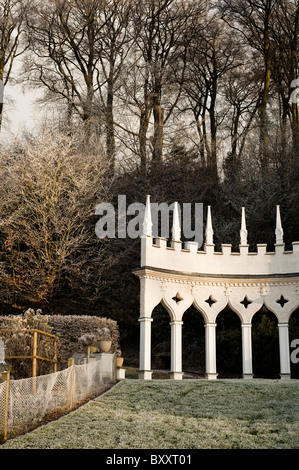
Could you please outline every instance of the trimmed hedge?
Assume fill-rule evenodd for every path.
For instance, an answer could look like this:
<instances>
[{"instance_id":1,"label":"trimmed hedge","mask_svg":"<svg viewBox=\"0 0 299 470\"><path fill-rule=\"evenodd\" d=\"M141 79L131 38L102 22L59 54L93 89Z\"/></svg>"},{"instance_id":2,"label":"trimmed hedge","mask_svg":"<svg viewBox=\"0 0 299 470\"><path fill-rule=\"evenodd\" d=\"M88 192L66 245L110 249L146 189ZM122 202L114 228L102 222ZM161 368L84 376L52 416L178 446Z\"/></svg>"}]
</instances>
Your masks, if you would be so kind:
<instances>
[{"instance_id":1,"label":"trimmed hedge","mask_svg":"<svg viewBox=\"0 0 299 470\"><path fill-rule=\"evenodd\" d=\"M113 350L119 347L119 329L116 321L104 317L72 315L72 316L57 315L55 316L49 316L48 321L53 330L52 329L53 334L57 335L59 339L59 344L58 348L59 354L59 362L65 363L72 356L74 352L79 350L80 346L78 343L79 338L83 335L90 333L96 334L97 330L103 328L107 328L110 330L112 339L112 348Z\"/></svg>"},{"instance_id":2,"label":"trimmed hedge","mask_svg":"<svg viewBox=\"0 0 299 470\"><path fill-rule=\"evenodd\" d=\"M48 327L50 327L51 331L47 327L47 332L56 335L58 338L57 350L58 354L58 364L59 368L64 368L68 360L76 351L80 351L80 345L78 341L81 336L85 334L91 333L96 335L98 330L102 328L107 328L110 330L112 339L112 351L119 347L119 329L116 321L106 318L84 315L86 316L72 315L71 316L57 315L53 316L49 315L41 315ZM24 325L22 321L23 315L10 315L6 316L0 316L0 329L18 329L24 327ZM39 324L34 327L43 331L45 331L40 321ZM32 325L25 325L28 329L33 327Z\"/></svg>"}]
</instances>

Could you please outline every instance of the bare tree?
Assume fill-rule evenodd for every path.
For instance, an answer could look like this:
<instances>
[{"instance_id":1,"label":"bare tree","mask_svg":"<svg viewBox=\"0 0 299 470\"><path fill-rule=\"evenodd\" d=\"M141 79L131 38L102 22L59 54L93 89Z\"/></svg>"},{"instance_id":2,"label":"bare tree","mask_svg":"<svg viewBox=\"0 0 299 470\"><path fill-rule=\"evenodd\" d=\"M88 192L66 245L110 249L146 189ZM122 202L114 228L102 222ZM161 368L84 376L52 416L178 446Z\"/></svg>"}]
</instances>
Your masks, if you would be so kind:
<instances>
[{"instance_id":1,"label":"bare tree","mask_svg":"<svg viewBox=\"0 0 299 470\"><path fill-rule=\"evenodd\" d=\"M186 109L191 109L195 120L200 140L200 151L203 164L211 170L211 174L217 179L217 141L219 128L225 116L226 103L220 93L224 89L225 78L229 72L234 70L242 64L243 60L240 56L239 48L234 39L228 33L226 26L216 12L202 19L197 19L190 45L188 55L188 70L184 84L184 90L187 101Z\"/></svg>"},{"instance_id":2,"label":"bare tree","mask_svg":"<svg viewBox=\"0 0 299 470\"><path fill-rule=\"evenodd\" d=\"M25 66L29 83L34 86L43 88L46 92L44 98L51 100L59 100L67 104L68 118L70 126L74 116L78 116L85 124L86 143L88 143L93 132L97 132L103 128L106 139L106 156L111 168L111 175L114 171L116 150L115 139L115 122L114 111L115 93L119 86L119 78L123 63L129 50L128 22L132 0L98 0L78 1L57 0L41 4L35 15L28 22L28 32L32 40L32 55L28 59Z\"/></svg>"},{"instance_id":3,"label":"bare tree","mask_svg":"<svg viewBox=\"0 0 299 470\"><path fill-rule=\"evenodd\" d=\"M269 97L271 82L272 58L273 49L271 39L271 26L275 9L279 0L222 0L220 7L224 18L230 25L234 29L240 32L244 39L248 47L252 47L260 53L263 58L264 64L263 89L262 90L259 108L260 122L260 140L261 164L266 172L269 166L269 127L267 110L269 102Z\"/></svg>"},{"instance_id":4,"label":"bare tree","mask_svg":"<svg viewBox=\"0 0 299 470\"><path fill-rule=\"evenodd\" d=\"M101 36L98 39L98 46L101 52L97 72L97 82L99 95L100 109L100 114L104 114L104 123L106 131L106 152L108 161L110 162L111 174L114 174L116 152L115 121L115 97L120 89L122 84L122 71L126 60L131 48L132 42L129 29L130 23L130 16L133 0L113 0L108 2L102 12L103 24L104 24Z\"/></svg>"},{"instance_id":5,"label":"bare tree","mask_svg":"<svg viewBox=\"0 0 299 470\"><path fill-rule=\"evenodd\" d=\"M104 23L102 14L107 2L103 0L88 0L83 2L75 0L70 2L66 0L53 0L55 1L40 3L34 14L28 20L28 31L31 41L31 49L32 55L28 57L25 67L29 83L34 86L46 89L50 98L59 97L68 104L70 115L76 113L85 124L86 141L88 142L92 132L94 97L98 89L97 80L98 66L101 55L99 40L101 36Z\"/></svg>"},{"instance_id":6,"label":"bare tree","mask_svg":"<svg viewBox=\"0 0 299 470\"><path fill-rule=\"evenodd\" d=\"M142 172L144 173L147 165L148 131L153 117L153 131L151 139L152 155L152 163L159 167L163 159L163 141L164 127L170 117L181 94L186 65L186 53L187 47L186 34L188 30L190 19L194 14L195 6L198 11L200 2L189 3L179 0L147 0L143 2L136 2L132 14L132 31L134 43L134 54L133 61L129 63L127 69L131 77L126 88L129 104L134 109L139 122L139 130L135 133L138 137L139 153Z\"/></svg>"},{"instance_id":7,"label":"bare tree","mask_svg":"<svg viewBox=\"0 0 299 470\"><path fill-rule=\"evenodd\" d=\"M241 162L242 155L248 135L253 126L258 111L259 99L261 93L260 84L256 77L256 70L252 64L252 56L249 61L245 60L243 64L236 69L231 70L225 77L224 86L224 95L229 107L227 122L229 130L231 144L228 154L233 166L238 167Z\"/></svg>"},{"instance_id":8,"label":"bare tree","mask_svg":"<svg viewBox=\"0 0 299 470\"><path fill-rule=\"evenodd\" d=\"M31 4L31 0L1 0L0 3L0 80L1 94L3 94L3 89L7 84L11 76L15 59L26 51L29 43L24 40L24 24L26 17L30 12ZM2 124L3 112L3 98L0 102L0 129Z\"/></svg>"},{"instance_id":9,"label":"bare tree","mask_svg":"<svg viewBox=\"0 0 299 470\"><path fill-rule=\"evenodd\" d=\"M79 128L72 138L50 132L46 132L35 140L30 140L23 144L13 146L1 155L2 168L1 177L1 224L0 277L1 281L0 300L22 305L31 302L46 304L65 288L65 293L74 287L91 292L95 295L100 282L102 270L107 266L109 255L106 259L106 243L96 238L94 210L97 204L108 197L105 174L107 169L104 158L99 156L98 146L92 151L85 152Z\"/></svg>"},{"instance_id":10,"label":"bare tree","mask_svg":"<svg viewBox=\"0 0 299 470\"><path fill-rule=\"evenodd\" d=\"M298 153L299 143L299 121L297 100L290 100L293 91L292 84L299 76L299 44L298 40L299 30L299 2L290 0L279 0L274 15L274 19L271 25L271 36L273 43L272 75L275 87L277 91L280 102L280 111L281 147L281 151L285 156L290 146L288 135L289 129L292 136L293 157Z\"/></svg>"}]
</instances>

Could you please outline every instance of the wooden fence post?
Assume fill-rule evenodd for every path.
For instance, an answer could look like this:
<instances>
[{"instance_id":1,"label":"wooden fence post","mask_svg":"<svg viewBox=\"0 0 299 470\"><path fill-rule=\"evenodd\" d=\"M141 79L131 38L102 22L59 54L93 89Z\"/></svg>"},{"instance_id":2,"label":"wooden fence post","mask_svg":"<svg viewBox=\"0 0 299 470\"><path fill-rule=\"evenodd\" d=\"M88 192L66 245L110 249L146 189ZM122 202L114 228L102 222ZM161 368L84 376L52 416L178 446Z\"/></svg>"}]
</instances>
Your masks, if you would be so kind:
<instances>
[{"instance_id":1,"label":"wooden fence post","mask_svg":"<svg viewBox=\"0 0 299 470\"><path fill-rule=\"evenodd\" d=\"M53 358L54 363L53 368L53 372L56 373L57 371L57 339L55 336L54 341L54 345L53 343L54 351L54 360Z\"/></svg>"},{"instance_id":2,"label":"wooden fence post","mask_svg":"<svg viewBox=\"0 0 299 470\"><path fill-rule=\"evenodd\" d=\"M37 333L35 330L33 333L33 354L32 371L32 377L36 377L37 373L37 357L36 359L37 353Z\"/></svg>"},{"instance_id":3,"label":"wooden fence post","mask_svg":"<svg viewBox=\"0 0 299 470\"><path fill-rule=\"evenodd\" d=\"M37 366L37 331L34 331L33 334L33 352L32 357L33 355L32 364L32 376L33 380L32 385L32 391L34 396L36 393L36 384Z\"/></svg>"},{"instance_id":4,"label":"wooden fence post","mask_svg":"<svg viewBox=\"0 0 299 470\"><path fill-rule=\"evenodd\" d=\"M74 358L72 358L68 360L68 367L71 367L70 387L70 406L69 404L70 410L73 408L73 403L74 385Z\"/></svg>"},{"instance_id":5,"label":"wooden fence post","mask_svg":"<svg viewBox=\"0 0 299 470\"><path fill-rule=\"evenodd\" d=\"M10 385L10 373L9 371L7 372L2 372L1 376L2 382L6 382L5 397L4 419L4 426L3 435L4 441L7 440L8 432L8 417L9 405Z\"/></svg>"}]
</instances>

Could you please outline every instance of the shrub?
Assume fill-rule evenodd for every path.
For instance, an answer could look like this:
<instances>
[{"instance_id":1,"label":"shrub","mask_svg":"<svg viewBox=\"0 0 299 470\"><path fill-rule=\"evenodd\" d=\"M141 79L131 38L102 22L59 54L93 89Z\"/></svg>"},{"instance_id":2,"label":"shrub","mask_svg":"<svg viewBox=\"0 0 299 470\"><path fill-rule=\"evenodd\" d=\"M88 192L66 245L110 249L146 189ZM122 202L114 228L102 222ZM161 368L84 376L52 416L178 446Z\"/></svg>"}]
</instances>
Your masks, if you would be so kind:
<instances>
[{"instance_id":1,"label":"shrub","mask_svg":"<svg viewBox=\"0 0 299 470\"><path fill-rule=\"evenodd\" d=\"M0 337L3 339L5 347L5 356L32 356L33 352L33 333L25 330L38 330L52 334L52 329L48 322L48 316L43 316L41 310L34 311L30 308L22 315L14 316L0 317L0 329L11 329L16 331L5 333L0 333ZM32 359L10 359L11 371L15 379L30 377L32 374ZM49 358L53 358L53 339L44 335L38 335L37 354L42 357ZM47 361L38 361L38 374L41 375L49 372L52 364Z\"/></svg>"},{"instance_id":2,"label":"shrub","mask_svg":"<svg viewBox=\"0 0 299 470\"><path fill-rule=\"evenodd\" d=\"M53 329L53 334L57 335L59 339L59 360L64 367L68 360L72 356L75 351L81 352L82 344L79 343L79 338L87 334L92 334L97 335L98 329L107 328L111 332L112 346L113 350L118 348L119 342L119 329L116 321L107 318L83 315L82 316L76 315L69 316L59 315L54 316L49 316L49 324Z\"/></svg>"},{"instance_id":3,"label":"shrub","mask_svg":"<svg viewBox=\"0 0 299 470\"><path fill-rule=\"evenodd\" d=\"M97 334L97 331L103 328L108 328L111 334L112 344L113 351L117 349L119 345L119 329L116 321L106 318L102 318L94 316L71 316L55 315L57 316L43 315L39 309L36 313L31 308L23 315L18 315L0 316L0 329L38 329L52 334L57 336L58 369L66 367L68 359L73 355L75 351L80 352L83 346L78 340L84 335ZM13 340L5 353L7 355L30 355L33 335L25 332L22 336L12 334ZM15 378L21 378L31 376L31 361L26 360L27 367L22 360L14 360L18 371ZM51 363L45 363L38 360L38 375L51 372ZM48 340L48 353L43 357L49 357L49 351L50 343ZM40 350L38 348L38 355L42 355ZM45 352L46 345L46 341L43 347Z\"/></svg>"}]
</instances>

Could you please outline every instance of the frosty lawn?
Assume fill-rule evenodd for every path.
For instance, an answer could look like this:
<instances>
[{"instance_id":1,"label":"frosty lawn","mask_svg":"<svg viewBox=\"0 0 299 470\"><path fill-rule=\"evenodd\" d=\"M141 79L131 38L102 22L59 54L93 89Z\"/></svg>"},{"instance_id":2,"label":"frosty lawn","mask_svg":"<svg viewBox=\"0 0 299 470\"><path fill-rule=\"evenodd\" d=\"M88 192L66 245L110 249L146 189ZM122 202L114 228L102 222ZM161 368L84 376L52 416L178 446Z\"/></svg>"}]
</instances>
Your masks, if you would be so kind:
<instances>
[{"instance_id":1,"label":"frosty lawn","mask_svg":"<svg viewBox=\"0 0 299 470\"><path fill-rule=\"evenodd\" d=\"M265 449L299 449L299 381L249 380L220 380L216 381L196 380L185 380L181 381L159 380L148 382L136 380L125 380L106 393L73 412L32 432L9 441L0 448L5 449L168 449L226 449L230 448Z\"/></svg>"}]
</instances>

